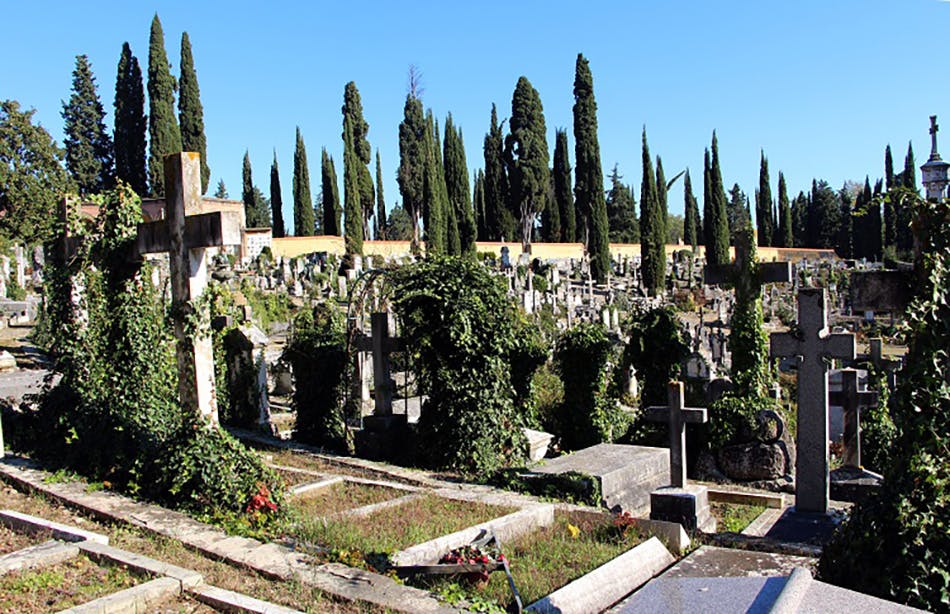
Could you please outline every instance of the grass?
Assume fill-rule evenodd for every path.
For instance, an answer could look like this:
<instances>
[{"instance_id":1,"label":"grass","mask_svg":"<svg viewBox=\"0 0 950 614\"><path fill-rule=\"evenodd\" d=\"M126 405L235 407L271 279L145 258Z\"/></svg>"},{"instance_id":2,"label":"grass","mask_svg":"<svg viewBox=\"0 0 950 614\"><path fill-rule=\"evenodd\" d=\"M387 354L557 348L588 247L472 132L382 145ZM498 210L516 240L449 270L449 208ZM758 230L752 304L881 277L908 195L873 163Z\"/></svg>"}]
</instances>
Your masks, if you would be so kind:
<instances>
[{"instance_id":1,"label":"grass","mask_svg":"<svg viewBox=\"0 0 950 614\"><path fill-rule=\"evenodd\" d=\"M323 477L307 473L301 473L277 469L276 472L281 477L288 488L299 485L319 481L323 479Z\"/></svg>"},{"instance_id":2,"label":"grass","mask_svg":"<svg viewBox=\"0 0 950 614\"><path fill-rule=\"evenodd\" d=\"M16 532L0 524L0 555L11 553L33 545L41 543L51 538L51 532L44 532L33 534L25 534Z\"/></svg>"},{"instance_id":3,"label":"grass","mask_svg":"<svg viewBox=\"0 0 950 614\"><path fill-rule=\"evenodd\" d=\"M295 537L303 541L338 550L355 551L367 554L391 554L409 547L514 512L513 508L446 499L431 495L425 495L420 499L387 509L365 517L323 520L305 519L294 529Z\"/></svg>"},{"instance_id":4,"label":"grass","mask_svg":"<svg viewBox=\"0 0 950 614\"><path fill-rule=\"evenodd\" d=\"M555 512L555 523L550 527L542 529L502 546L524 606L532 603L609 561L642 542L643 538L635 526L615 526L615 516L598 512L559 512ZM428 579L417 582L445 594L456 594L460 587L465 599L492 602L504 608L514 602L505 573L498 571L491 574L487 585L480 588L450 579Z\"/></svg>"},{"instance_id":5,"label":"grass","mask_svg":"<svg viewBox=\"0 0 950 614\"><path fill-rule=\"evenodd\" d=\"M86 557L80 555L63 563L42 569L11 573L0 577L0 611L27 613L56 611L72 607L133 586L142 580L132 575L123 566L99 566Z\"/></svg>"},{"instance_id":6,"label":"grass","mask_svg":"<svg viewBox=\"0 0 950 614\"><path fill-rule=\"evenodd\" d=\"M717 502L712 502L710 505L711 512L717 520L718 525L717 530L720 532L727 532L740 533L760 515L767 509L763 506Z\"/></svg>"},{"instance_id":7,"label":"grass","mask_svg":"<svg viewBox=\"0 0 950 614\"><path fill-rule=\"evenodd\" d=\"M298 514L300 518L308 518L329 516L343 511L378 503L399 497L410 493L384 487L347 482L343 482L311 492L306 492L290 499L289 503L292 513Z\"/></svg>"}]
</instances>

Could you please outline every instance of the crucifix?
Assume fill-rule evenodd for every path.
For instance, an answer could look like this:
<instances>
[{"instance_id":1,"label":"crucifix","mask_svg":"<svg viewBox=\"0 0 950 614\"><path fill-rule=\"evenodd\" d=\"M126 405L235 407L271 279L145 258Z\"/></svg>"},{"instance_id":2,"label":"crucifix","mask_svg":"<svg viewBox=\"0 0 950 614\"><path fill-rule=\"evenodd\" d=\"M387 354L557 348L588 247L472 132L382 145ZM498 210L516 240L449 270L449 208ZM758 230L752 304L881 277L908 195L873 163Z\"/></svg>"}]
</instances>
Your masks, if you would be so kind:
<instances>
[{"instance_id":1,"label":"crucifix","mask_svg":"<svg viewBox=\"0 0 950 614\"><path fill-rule=\"evenodd\" d=\"M374 416L392 416L393 384L389 354L403 350L402 339L390 336L388 312L373 312L371 316L371 336L361 335L357 341L357 349L362 352L372 352L375 395L374 406Z\"/></svg>"},{"instance_id":2,"label":"crucifix","mask_svg":"<svg viewBox=\"0 0 950 614\"><path fill-rule=\"evenodd\" d=\"M654 422L665 422L669 425L670 443L670 482L673 487L682 488L686 483L686 460L685 455L686 437L685 426L687 422L697 424L707 422L707 410L703 408L684 407L684 392L683 383L678 381L671 381L668 387L668 406L653 406L645 408L645 419Z\"/></svg>"},{"instance_id":3,"label":"crucifix","mask_svg":"<svg viewBox=\"0 0 950 614\"><path fill-rule=\"evenodd\" d=\"M796 487L796 510L806 512L827 513L829 498L828 445L829 432L828 421L828 358L834 358L854 360L856 355L855 337L852 333L829 334L827 323L827 295L823 288L800 288L798 295L798 328L794 332L770 334L770 353L772 357L799 357L798 384Z\"/></svg>"},{"instance_id":4,"label":"crucifix","mask_svg":"<svg viewBox=\"0 0 950 614\"><path fill-rule=\"evenodd\" d=\"M164 162L165 190L165 219L138 225L136 248L137 254L168 252L174 329L179 379L179 397L183 410L194 412L216 425L217 415L212 340L207 331L187 331L186 321L195 314L195 302L205 290L208 280L206 251L210 247L241 245L241 220L237 212L201 213L200 155L191 151L166 156Z\"/></svg>"},{"instance_id":5,"label":"crucifix","mask_svg":"<svg viewBox=\"0 0 950 614\"><path fill-rule=\"evenodd\" d=\"M843 465L858 468L862 467L861 456L860 415L862 409L876 406L878 399L878 392L859 389L857 369L843 369L840 371L842 379L840 392L830 393L829 398L830 402L843 408L844 423L843 442Z\"/></svg>"},{"instance_id":6,"label":"crucifix","mask_svg":"<svg viewBox=\"0 0 950 614\"><path fill-rule=\"evenodd\" d=\"M712 285L735 282L741 270L748 264L749 260L755 258L754 246L751 250L744 247L742 241L737 241L736 250L736 259L734 263L718 265L707 265L703 271L705 285ZM755 279L751 280L757 290L763 283L788 283L792 281L792 264L788 262L757 262L754 266L756 273Z\"/></svg>"},{"instance_id":7,"label":"crucifix","mask_svg":"<svg viewBox=\"0 0 950 614\"><path fill-rule=\"evenodd\" d=\"M870 359L875 368L882 369L885 373L888 390L893 393L896 388L896 375L903 365L903 361L885 358L883 352L883 339L879 337L869 339L870 351Z\"/></svg>"}]
</instances>

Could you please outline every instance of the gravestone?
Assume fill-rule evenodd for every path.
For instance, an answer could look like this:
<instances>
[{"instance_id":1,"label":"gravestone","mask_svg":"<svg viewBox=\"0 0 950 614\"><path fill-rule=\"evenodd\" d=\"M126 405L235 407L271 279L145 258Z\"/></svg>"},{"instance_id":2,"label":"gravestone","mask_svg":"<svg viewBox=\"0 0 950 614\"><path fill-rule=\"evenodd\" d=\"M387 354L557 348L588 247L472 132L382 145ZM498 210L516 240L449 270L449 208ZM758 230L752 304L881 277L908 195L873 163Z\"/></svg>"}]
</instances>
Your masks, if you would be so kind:
<instances>
[{"instance_id":1,"label":"gravestone","mask_svg":"<svg viewBox=\"0 0 950 614\"><path fill-rule=\"evenodd\" d=\"M896 388L896 375L903 365L903 360L884 359L883 346L883 339L879 337L869 339L870 351L870 358L871 362L876 368L881 369L885 372L887 386L889 391L893 393Z\"/></svg>"},{"instance_id":2,"label":"gravestone","mask_svg":"<svg viewBox=\"0 0 950 614\"><path fill-rule=\"evenodd\" d=\"M800 288L798 295L798 328L794 332L770 334L770 356L775 357L799 357L798 386L796 484L796 511L825 514L828 510L829 488L828 447L828 358L855 360L856 348L854 335L849 333L829 334L827 327L827 296L823 288Z\"/></svg>"},{"instance_id":3,"label":"gravestone","mask_svg":"<svg viewBox=\"0 0 950 614\"><path fill-rule=\"evenodd\" d=\"M371 336L360 334L356 340L357 357L364 352L370 352L372 357L374 388L374 414L362 418L362 429L356 433L355 442L358 455L365 458L380 460L391 460L399 453L404 453L408 426L408 414L394 414L393 409L393 397L395 390L395 383L392 376L390 354L403 350L402 339L390 336L389 312L373 312L371 316Z\"/></svg>"},{"instance_id":4,"label":"gravestone","mask_svg":"<svg viewBox=\"0 0 950 614\"><path fill-rule=\"evenodd\" d=\"M265 333L250 321L250 307L244 305L244 321L240 326L229 331L225 339L228 358L228 378L231 407L239 426L252 426L272 434L270 406L268 388L267 366L264 353L269 340Z\"/></svg>"},{"instance_id":5,"label":"gravestone","mask_svg":"<svg viewBox=\"0 0 950 614\"><path fill-rule=\"evenodd\" d=\"M878 396L877 392L859 389L858 370L854 369L841 369L840 373L841 377L841 392L829 394L829 402L839 406L843 408L843 447L842 462L844 466L858 468L862 467L861 456L860 414L863 409L876 407Z\"/></svg>"}]
</instances>

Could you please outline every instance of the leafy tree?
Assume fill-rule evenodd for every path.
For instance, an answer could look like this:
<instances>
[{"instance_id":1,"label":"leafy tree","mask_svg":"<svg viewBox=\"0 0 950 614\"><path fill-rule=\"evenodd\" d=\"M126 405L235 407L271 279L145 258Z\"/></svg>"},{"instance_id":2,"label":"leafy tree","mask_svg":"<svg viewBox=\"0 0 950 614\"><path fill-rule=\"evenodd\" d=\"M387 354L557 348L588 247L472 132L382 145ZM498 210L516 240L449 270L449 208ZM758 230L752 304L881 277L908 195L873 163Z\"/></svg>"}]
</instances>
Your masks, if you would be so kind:
<instances>
[{"instance_id":1,"label":"leafy tree","mask_svg":"<svg viewBox=\"0 0 950 614\"><path fill-rule=\"evenodd\" d=\"M471 195L462 133L460 128L456 129L453 123L451 113L446 119L443 157L446 185L450 207L454 210L456 219L459 236L461 255L474 255L476 250L476 229L474 212L472 208Z\"/></svg>"},{"instance_id":2,"label":"leafy tree","mask_svg":"<svg viewBox=\"0 0 950 614\"><path fill-rule=\"evenodd\" d=\"M170 71L170 65L165 51L163 30L157 14L152 19L149 47L149 60L147 85L149 100L149 184L152 196L159 197L164 196L164 156L182 151L182 140L179 126L174 113L174 93L178 85Z\"/></svg>"},{"instance_id":3,"label":"leafy tree","mask_svg":"<svg viewBox=\"0 0 950 614\"><path fill-rule=\"evenodd\" d=\"M611 187L606 196L606 206L608 215L609 239L611 243L636 243L640 241L640 226L637 218L636 203L631 186L624 185L616 163L609 178Z\"/></svg>"},{"instance_id":4,"label":"leafy tree","mask_svg":"<svg viewBox=\"0 0 950 614\"><path fill-rule=\"evenodd\" d=\"M371 161L371 148L367 138L369 127L364 118L360 95L353 81L345 85L344 102L342 109L344 121L344 143L346 143L345 131L348 124L352 134L350 149L344 148L344 207L347 212L346 225L350 223L348 218L351 210L358 214L363 238L371 238L370 221L375 212L375 203L374 182L368 166ZM346 193L346 187L351 180L357 190L352 195L358 202L351 203ZM352 172L355 177L347 178L347 172ZM362 244L362 238L358 243Z\"/></svg>"},{"instance_id":5,"label":"leafy tree","mask_svg":"<svg viewBox=\"0 0 950 614\"><path fill-rule=\"evenodd\" d=\"M485 175L483 169L477 169L475 174L473 200L473 205L475 213L477 230L477 238L484 240L489 234L486 216L485 187Z\"/></svg>"},{"instance_id":6,"label":"leafy tree","mask_svg":"<svg viewBox=\"0 0 950 614\"><path fill-rule=\"evenodd\" d=\"M203 109L200 99L200 92L196 75L189 36L187 32L183 32L181 42L181 74L179 82L179 121L183 151L198 152L200 156L202 195L207 191L210 179L210 169L207 159L207 144L204 130Z\"/></svg>"},{"instance_id":7,"label":"leafy tree","mask_svg":"<svg viewBox=\"0 0 950 614\"><path fill-rule=\"evenodd\" d=\"M760 162L759 187L755 194L756 212L756 224L758 232L758 244L762 246L768 246L772 244L772 238L774 234L774 222L772 218L772 198L768 162L762 150Z\"/></svg>"},{"instance_id":8,"label":"leafy tree","mask_svg":"<svg viewBox=\"0 0 950 614\"><path fill-rule=\"evenodd\" d=\"M223 179L219 179L214 197L220 199L228 199L229 195Z\"/></svg>"},{"instance_id":9,"label":"leafy tree","mask_svg":"<svg viewBox=\"0 0 950 614\"><path fill-rule=\"evenodd\" d=\"M420 240L419 231L419 220L423 213L428 149L430 134L427 130L421 99L411 90L407 96L404 108L404 117L399 127L399 139L400 161L397 178L405 212L409 215L412 225L412 244L414 252L418 252Z\"/></svg>"},{"instance_id":10,"label":"leafy tree","mask_svg":"<svg viewBox=\"0 0 950 614\"><path fill-rule=\"evenodd\" d=\"M104 121L105 113L97 91L95 80L87 55L78 55L72 77L72 93L68 102L63 105L62 117L65 121L65 135L66 167L82 195L98 193L110 187L114 179L113 143L107 132Z\"/></svg>"},{"instance_id":11,"label":"leafy tree","mask_svg":"<svg viewBox=\"0 0 950 614\"><path fill-rule=\"evenodd\" d=\"M671 307L664 307L633 314L627 334L630 339L624 349L620 369L625 369L631 365L636 369L638 381L640 385L640 407L646 407L650 405L665 405L667 401L667 385L670 380L677 379L681 364L689 354L689 347L684 338L679 319Z\"/></svg>"},{"instance_id":12,"label":"leafy tree","mask_svg":"<svg viewBox=\"0 0 950 614\"><path fill-rule=\"evenodd\" d=\"M280 238L286 235L282 209L282 199L278 163L275 150L270 173L270 200L273 223L272 231L273 237Z\"/></svg>"},{"instance_id":13,"label":"leafy tree","mask_svg":"<svg viewBox=\"0 0 950 614\"><path fill-rule=\"evenodd\" d=\"M344 234L346 254L363 254L364 223L360 197L360 179L359 162L354 151L355 146L352 127L350 123L344 122Z\"/></svg>"},{"instance_id":14,"label":"leafy tree","mask_svg":"<svg viewBox=\"0 0 950 614\"><path fill-rule=\"evenodd\" d=\"M542 104L538 92L523 75L518 81L512 99L512 115L510 121L510 133L505 140L505 162L510 184L511 210L519 216L523 252L529 253L534 226L537 216L543 208L548 187L549 163L545 123Z\"/></svg>"},{"instance_id":15,"label":"leafy tree","mask_svg":"<svg viewBox=\"0 0 950 614\"><path fill-rule=\"evenodd\" d=\"M840 223L840 208L836 192L823 180L813 180L812 191L808 209L807 222L807 246L815 248L831 248L835 246L838 235Z\"/></svg>"},{"instance_id":16,"label":"leafy tree","mask_svg":"<svg viewBox=\"0 0 950 614\"><path fill-rule=\"evenodd\" d=\"M684 242L692 246L694 252L700 240L700 236L701 224L699 218L698 204L693 193L690 176L687 169L684 181Z\"/></svg>"},{"instance_id":17,"label":"leafy tree","mask_svg":"<svg viewBox=\"0 0 950 614\"><path fill-rule=\"evenodd\" d=\"M504 141L501 126L498 121L496 106L493 103L489 131L486 135L483 148L485 164L485 215L487 232L485 239L495 241L504 239L511 240L515 235L515 229L516 223L508 207L509 195L509 181L504 162Z\"/></svg>"},{"instance_id":18,"label":"leafy tree","mask_svg":"<svg viewBox=\"0 0 950 614\"><path fill-rule=\"evenodd\" d=\"M18 102L6 99L0 103L0 231L8 238L16 239L28 244L43 242L48 238L57 210L57 203L71 187L69 178L63 166L64 154L43 126L33 124L32 119L35 110L21 111Z\"/></svg>"},{"instance_id":19,"label":"leafy tree","mask_svg":"<svg viewBox=\"0 0 950 614\"><path fill-rule=\"evenodd\" d=\"M792 212L788 196L786 182L783 174L780 170L779 174L778 185L779 194L778 199L778 229L777 238L773 244L779 247L792 247L795 245L793 233L793 225Z\"/></svg>"},{"instance_id":20,"label":"leafy tree","mask_svg":"<svg viewBox=\"0 0 950 614\"><path fill-rule=\"evenodd\" d=\"M656 191L656 182L644 126L642 137L642 166L643 170L641 186L640 215L640 235L642 286L651 296L655 296L663 291L665 283L665 233Z\"/></svg>"},{"instance_id":21,"label":"leafy tree","mask_svg":"<svg viewBox=\"0 0 950 614\"><path fill-rule=\"evenodd\" d=\"M376 239L385 239L386 219L386 210L383 189L383 183L379 150L377 147L376 156L376 206L377 210L376 217Z\"/></svg>"},{"instance_id":22,"label":"leafy tree","mask_svg":"<svg viewBox=\"0 0 950 614\"><path fill-rule=\"evenodd\" d=\"M340 201L338 183L333 159L323 147L321 155L321 181L322 209L323 213L322 224L323 234L340 236L342 229L342 209Z\"/></svg>"},{"instance_id":23,"label":"leafy tree","mask_svg":"<svg viewBox=\"0 0 950 614\"><path fill-rule=\"evenodd\" d=\"M296 143L294 157L294 164L292 190L293 194L294 236L311 236L314 231L314 217L311 194L309 174L305 144L299 127L296 127Z\"/></svg>"},{"instance_id":24,"label":"leafy tree","mask_svg":"<svg viewBox=\"0 0 950 614\"><path fill-rule=\"evenodd\" d=\"M568 156L568 142L566 129L557 129L553 161L554 201L559 213L561 232L560 241L571 243L577 241L577 226L576 222L574 196L572 189L570 162Z\"/></svg>"},{"instance_id":25,"label":"leafy tree","mask_svg":"<svg viewBox=\"0 0 950 614\"><path fill-rule=\"evenodd\" d=\"M733 235L747 223L751 224L751 214L749 208L749 202L747 196L741 189L738 184L734 184L729 193L729 199L727 202L727 215L729 222L730 231Z\"/></svg>"},{"instance_id":26,"label":"leafy tree","mask_svg":"<svg viewBox=\"0 0 950 614\"><path fill-rule=\"evenodd\" d=\"M577 222L577 238L582 239L590 257L592 277L598 281L604 281L607 277L610 265L609 244L609 226L604 193L604 185L597 131L597 108L593 88L593 80L588 61L582 54L578 54L575 68L573 117L575 144L575 204L583 223Z\"/></svg>"},{"instance_id":27,"label":"leafy tree","mask_svg":"<svg viewBox=\"0 0 950 614\"><path fill-rule=\"evenodd\" d=\"M116 178L126 182L140 196L147 195L146 150L146 135L147 125L144 110L144 94L141 70L137 58L132 54L129 44L124 42L117 71L114 107L114 154Z\"/></svg>"}]
</instances>

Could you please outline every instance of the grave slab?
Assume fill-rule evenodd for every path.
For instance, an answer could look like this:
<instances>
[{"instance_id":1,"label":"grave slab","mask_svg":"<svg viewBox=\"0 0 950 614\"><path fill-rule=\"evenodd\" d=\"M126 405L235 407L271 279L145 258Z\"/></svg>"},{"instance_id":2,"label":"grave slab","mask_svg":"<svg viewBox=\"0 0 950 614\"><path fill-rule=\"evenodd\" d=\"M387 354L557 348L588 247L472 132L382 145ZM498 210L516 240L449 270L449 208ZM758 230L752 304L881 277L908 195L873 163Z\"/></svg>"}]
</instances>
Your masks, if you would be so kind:
<instances>
[{"instance_id":1,"label":"grave slab","mask_svg":"<svg viewBox=\"0 0 950 614\"><path fill-rule=\"evenodd\" d=\"M252 613L257 614L293 614L299 611L256 599L239 593L207 585L202 585L187 590L188 594L198 600L220 611Z\"/></svg>"},{"instance_id":2,"label":"grave slab","mask_svg":"<svg viewBox=\"0 0 950 614\"><path fill-rule=\"evenodd\" d=\"M599 444L555 459L551 459L530 469L534 473L549 476L573 473L589 476L599 484L603 505L613 511L627 511L636 516L648 510L651 492L668 483L670 472L670 457L668 449L642 446L615 444Z\"/></svg>"},{"instance_id":3,"label":"grave slab","mask_svg":"<svg viewBox=\"0 0 950 614\"><path fill-rule=\"evenodd\" d=\"M766 534L765 537L784 542L801 543L815 545L821 545L828 542L836 528L841 523L843 516L833 511L824 513L800 511L794 508L788 508Z\"/></svg>"},{"instance_id":4,"label":"grave slab","mask_svg":"<svg viewBox=\"0 0 950 614\"><path fill-rule=\"evenodd\" d=\"M58 564L79 555L79 548L74 545L65 543L55 540L48 541L0 556L0 575L19 571Z\"/></svg>"},{"instance_id":5,"label":"grave slab","mask_svg":"<svg viewBox=\"0 0 950 614\"><path fill-rule=\"evenodd\" d=\"M63 613L78 614L96 614L116 612L145 612L154 610L156 605L179 595L181 591L179 581L172 578L162 577L129 588L63 611Z\"/></svg>"}]
</instances>

